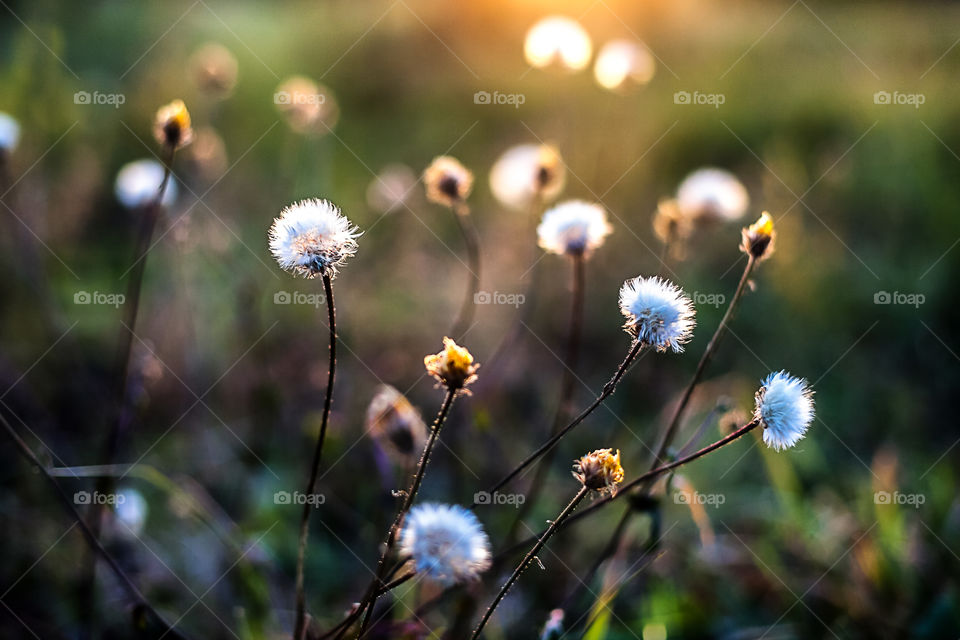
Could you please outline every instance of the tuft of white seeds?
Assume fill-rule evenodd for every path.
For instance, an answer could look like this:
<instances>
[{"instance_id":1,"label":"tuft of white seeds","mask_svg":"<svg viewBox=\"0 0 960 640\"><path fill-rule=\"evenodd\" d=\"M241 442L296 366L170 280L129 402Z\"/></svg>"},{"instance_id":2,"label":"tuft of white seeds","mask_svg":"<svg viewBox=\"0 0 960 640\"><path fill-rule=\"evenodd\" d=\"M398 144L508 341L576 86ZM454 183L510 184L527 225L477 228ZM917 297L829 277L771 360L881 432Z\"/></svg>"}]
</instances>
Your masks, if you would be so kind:
<instances>
[{"instance_id":1,"label":"tuft of white seeds","mask_svg":"<svg viewBox=\"0 0 960 640\"><path fill-rule=\"evenodd\" d=\"M269 231L269 243L272 254L282 268L294 274L309 278L325 275L334 277L346 259L354 255L357 249L356 239L360 234L359 229L350 222L331 201L320 199L310 199L295 203L282 210L280 216L275 219Z\"/></svg>"},{"instance_id":2,"label":"tuft of white seeds","mask_svg":"<svg viewBox=\"0 0 960 640\"><path fill-rule=\"evenodd\" d=\"M678 353L683 351L683 345L691 340L695 321L695 310L691 299L678 287L668 281L658 277L636 277L625 282L620 290L620 310L626 318L625 329L639 341L662 353L668 349Z\"/></svg>"},{"instance_id":3,"label":"tuft of white seeds","mask_svg":"<svg viewBox=\"0 0 960 640\"><path fill-rule=\"evenodd\" d=\"M805 379L797 378L784 371L772 373L763 381L763 386L756 392L754 418L759 421L763 429L763 440L769 446L779 451L794 446L805 434L814 417L813 393Z\"/></svg>"},{"instance_id":4,"label":"tuft of white seeds","mask_svg":"<svg viewBox=\"0 0 960 640\"><path fill-rule=\"evenodd\" d=\"M612 232L612 226L608 223L605 211L600 205L578 200L571 200L559 204L546 212L537 230L540 247L552 253L574 255L579 254L588 255L603 244L605 237Z\"/></svg>"},{"instance_id":5,"label":"tuft of white seeds","mask_svg":"<svg viewBox=\"0 0 960 640\"><path fill-rule=\"evenodd\" d=\"M749 205L749 196L747 190L735 175L723 169L709 167L696 170L687 176L678 187L677 202L681 212L693 218L710 218L728 221L740 219L745 213Z\"/></svg>"},{"instance_id":6,"label":"tuft of white seeds","mask_svg":"<svg viewBox=\"0 0 960 640\"><path fill-rule=\"evenodd\" d=\"M491 563L490 542L479 521L471 511L456 505L428 503L412 508L406 518L404 527L400 535L400 551L413 559L417 573L441 585L446 586L476 580L481 573L489 568Z\"/></svg>"},{"instance_id":7,"label":"tuft of white seeds","mask_svg":"<svg viewBox=\"0 0 960 640\"><path fill-rule=\"evenodd\" d=\"M125 208L134 209L150 205L156 198L165 173L164 167L157 161L150 159L142 159L125 164L117 174L114 190L117 199ZM177 188L176 181L171 177L166 186L161 203L162 206L169 207L177 198Z\"/></svg>"}]
</instances>

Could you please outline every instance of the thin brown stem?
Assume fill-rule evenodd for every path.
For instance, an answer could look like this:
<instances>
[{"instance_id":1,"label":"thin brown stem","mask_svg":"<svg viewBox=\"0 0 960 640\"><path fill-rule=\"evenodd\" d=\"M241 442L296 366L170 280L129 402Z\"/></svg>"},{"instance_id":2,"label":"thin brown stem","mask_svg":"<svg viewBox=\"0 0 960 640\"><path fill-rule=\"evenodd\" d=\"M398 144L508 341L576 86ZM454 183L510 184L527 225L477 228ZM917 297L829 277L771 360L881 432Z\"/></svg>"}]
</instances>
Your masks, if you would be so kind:
<instances>
[{"instance_id":1,"label":"thin brown stem","mask_svg":"<svg viewBox=\"0 0 960 640\"><path fill-rule=\"evenodd\" d=\"M378 590L383 582L387 559L392 551L402 524L420 488L434 446L438 439L440 431L449 413L451 407L458 393L458 389L448 388L443 403L426 444L415 474L401 506L388 533L384 548L378 561L378 565L375 577L368 589L366 594L354 615L358 616L363 612L364 618L357 638L362 637L370 621L375 604L378 597Z\"/></svg>"},{"instance_id":2,"label":"thin brown stem","mask_svg":"<svg viewBox=\"0 0 960 640\"><path fill-rule=\"evenodd\" d=\"M460 202L454 209L454 216L457 222L466 246L468 262L468 268L470 272L466 293L452 331L456 340L460 340L470 327L475 313L476 297L480 287L481 259L478 233L472 221L468 205L464 202Z\"/></svg>"},{"instance_id":3,"label":"thin brown stem","mask_svg":"<svg viewBox=\"0 0 960 640\"><path fill-rule=\"evenodd\" d=\"M331 277L325 273L322 277L328 313L329 343L329 358L328 377L320 429L311 465L309 480L306 486L304 506L301 517L299 536L296 575L296 612L294 640L302 640L306 625L306 602L304 581L306 549L309 531L309 518L313 505L309 498L315 490L332 403L336 366L336 345L337 341L335 309Z\"/></svg>"},{"instance_id":4,"label":"thin brown stem","mask_svg":"<svg viewBox=\"0 0 960 640\"><path fill-rule=\"evenodd\" d=\"M153 606L140 591L131 579L101 544L91 528L84 520L68 495L60 486L34 453L9 422L6 417L0 414L0 422L21 453L46 479L52 487L62 505L79 527L85 540L93 552L101 557L118 579L121 585L140 608L146 611L164 627L164 635L168 634L175 638L184 638Z\"/></svg>"},{"instance_id":5,"label":"thin brown stem","mask_svg":"<svg viewBox=\"0 0 960 640\"><path fill-rule=\"evenodd\" d=\"M589 489L583 485L577 494L558 516L530 550L500 590L472 633L470 640L477 639L496 608L506 595L515 582L554 533L559 528L580 502L587 494Z\"/></svg>"},{"instance_id":6,"label":"thin brown stem","mask_svg":"<svg viewBox=\"0 0 960 640\"><path fill-rule=\"evenodd\" d=\"M493 494L508 483L527 467L552 448L568 433L582 422L614 392L618 384L643 347L643 343L635 340L632 345L630 350L612 377L605 385L602 391L590 405L567 425L558 431L541 445L491 488L488 493ZM471 506L476 507L476 502Z\"/></svg>"}]
</instances>

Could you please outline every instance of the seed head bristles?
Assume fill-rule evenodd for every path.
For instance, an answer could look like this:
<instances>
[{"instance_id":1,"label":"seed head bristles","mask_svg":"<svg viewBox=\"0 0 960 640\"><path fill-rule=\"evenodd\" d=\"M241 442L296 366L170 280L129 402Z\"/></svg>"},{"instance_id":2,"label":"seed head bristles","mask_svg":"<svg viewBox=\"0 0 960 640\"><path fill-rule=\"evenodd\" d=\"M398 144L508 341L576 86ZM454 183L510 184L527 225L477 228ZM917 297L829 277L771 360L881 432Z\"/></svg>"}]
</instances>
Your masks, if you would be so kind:
<instances>
[{"instance_id":1,"label":"seed head bristles","mask_svg":"<svg viewBox=\"0 0 960 640\"><path fill-rule=\"evenodd\" d=\"M570 255L581 254L587 256L602 245L607 235L613 231L607 220L605 211L600 205L577 200L570 200L553 207L544 214L543 219L537 230L539 246L546 251L562 255Z\"/></svg>"},{"instance_id":2,"label":"seed head bristles","mask_svg":"<svg viewBox=\"0 0 960 640\"><path fill-rule=\"evenodd\" d=\"M464 202L471 192L473 181L473 174L452 156L439 156L433 160L424 172L423 177L428 200L438 204L460 210L458 206Z\"/></svg>"},{"instance_id":3,"label":"seed head bristles","mask_svg":"<svg viewBox=\"0 0 960 640\"><path fill-rule=\"evenodd\" d=\"M439 353L426 356L424 362L427 372L436 378L438 382L451 391L469 394L469 392L465 387L476 380L476 373L480 365L474 363L474 358L466 348L458 345L448 337L444 337L444 349Z\"/></svg>"},{"instance_id":4,"label":"seed head bristles","mask_svg":"<svg viewBox=\"0 0 960 640\"><path fill-rule=\"evenodd\" d=\"M491 566L490 542L479 521L471 511L459 506L427 503L412 508L407 516L404 527L400 535L399 546L401 555L412 558L417 573L436 583L445 586L477 580L480 574Z\"/></svg>"},{"instance_id":5,"label":"seed head bristles","mask_svg":"<svg viewBox=\"0 0 960 640\"><path fill-rule=\"evenodd\" d=\"M361 235L359 228L353 225L331 201L319 199L310 199L295 203L282 210L280 216L275 219L269 231L269 243L271 251L281 268L306 278L313 278L323 275L336 276L338 270L357 250L356 238Z\"/></svg>"},{"instance_id":6,"label":"seed head bristles","mask_svg":"<svg viewBox=\"0 0 960 640\"><path fill-rule=\"evenodd\" d=\"M622 314L626 317L625 329L640 342L650 346L660 352L670 349L676 353L683 352L683 345L691 339L695 321L695 311L692 301L682 290L668 281L658 277L636 277L625 282L620 291L620 306Z\"/></svg>"},{"instance_id":7,"label":"seed head bristles","mask_svg":"<svg viewBox=\"0 0 960 640\"><path fill-rule=\"evenodd\" d=\"M805 434L814 416L813 392L805 379L797 378L784 371L772 373L763 381L763 386L756 392L754 418L758 420L763 428L763 439L766 444L778 451L794 446Z\"/></svg>"},{"instance_id":8,"label":"seed head bristles","mask_svg":"<svg viewBox=\"0 0 960 640\"><path fill-rule=\"evenodd\" d=\"M742 230L742 239L740 247L741 251L750 255L758 262L767 258L773 253L776 234L774 227L773 220L768 212L763 212L759 219L754 223Z\"/></svg>"}]
</instances>

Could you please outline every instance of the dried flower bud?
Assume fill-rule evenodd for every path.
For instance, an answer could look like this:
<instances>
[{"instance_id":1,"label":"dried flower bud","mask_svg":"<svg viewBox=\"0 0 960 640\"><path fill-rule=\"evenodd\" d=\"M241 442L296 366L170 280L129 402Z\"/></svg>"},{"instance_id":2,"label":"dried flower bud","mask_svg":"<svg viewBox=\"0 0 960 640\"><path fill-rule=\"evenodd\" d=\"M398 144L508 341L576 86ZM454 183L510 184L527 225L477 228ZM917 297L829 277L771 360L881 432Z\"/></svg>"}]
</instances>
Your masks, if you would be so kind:
<instances>
[{"instance_id":1,"label":"dried flower bud","mask_svg":"<svg viewBox=\"0 0 960 640\"><path fill-rule=\"evenodd\" d=\"M410 402L394 387L382 384L367 409L366 422L367 431L388 451L396 454L401 458L410 458L420 454L426 439L426 427L420 415Z\"/></svg>"},{"instance_id":2,"label":"dried flower bud","mask_svg":"<svg viewBox=\"0 0 960 640\"><path fill-rule=\"evenodd\" d=\"M476 379L476 372L480 365L474 363L474 359L467 349L456 344L454 340L447 337L443 338L444 350L436 354L425 356L424 361L427 372L434 377L451 391L467 390L463 389Z\"/></svg>"},{"instance_id":3,"label":"dried flower bud","mask_svg":"<svg viewBox=\"0 0 960 640\"><path fill-rule=\"evenodd\" d=\"M573 475L587 488L597 491L615 494L618 486L624 479L624 472L620 462L620 451L614 453L612 449L598 449L584 456L574 462Z\"/></svg>"},{"instance_id":4,"label":"dried flower bud","mask_svg":"<svg viewBox=\"0 0 960 640\"><path fill-rule=\"evenodd\" d=\"M161 145L174 149L178 149L189 144L192 139L192 132L190 115L183 101L178 99L158 109L155 119L154 128L154 136Z\"/></svg>"},{"instance_id":5,"label":"dried flower bud","mask_svg":"<svg viewBox=\"0 0 960 640\"><path fill-rule=\"evenodd\" d=\"M771 255L774 249L774 244L776 233L774 229L773 220L768 212L763 212L760 218L753 224L742 230L742 240L740 249L758 261L765 259Z\"/></svg>"},{"instance_id":6,"label":"dried flower bud","mask_svg":"<svg viewBox=\"0 0 960 640\"><path fill-rule=\"evenodd\" d=\"M436 157L424 173L423 178L426 188L426 193L428 200L449 207L453 207L465 201L471 192L473 181L473 174L453 157L447 156Z\"/></svg>"}]
</instances>

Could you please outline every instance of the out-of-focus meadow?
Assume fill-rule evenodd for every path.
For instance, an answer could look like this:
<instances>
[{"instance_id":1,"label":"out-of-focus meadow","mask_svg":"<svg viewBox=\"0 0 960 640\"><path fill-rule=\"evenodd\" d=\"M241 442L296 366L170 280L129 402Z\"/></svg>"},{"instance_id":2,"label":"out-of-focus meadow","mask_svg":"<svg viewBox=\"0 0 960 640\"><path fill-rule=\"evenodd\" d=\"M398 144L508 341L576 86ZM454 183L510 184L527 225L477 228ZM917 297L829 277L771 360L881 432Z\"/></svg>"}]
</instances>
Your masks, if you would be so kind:
<instances>
[{"instance_id":1,"label":"out-of-focus meadow","mask_svg":"<svg viewBox=\"0 0 960 640\"><path fill-rule=\"evenodd\" d=\"M557 535L500 608L486 632L488 638L537 638L551 610L563 606L570 638L956 638L960 627L960 503L956 493L960 438L951 398L960 384L956 279L960 262L960 107L954 86L960 69L960 7L949 3L626 1L547 2L382 0L362 2L7 2L0 5L0 109L20 121L20 144L9 156L2 198L0 408L51 468L102 464L123 304L113 304L130 277L137 219L114 196L115 174L127 162L160 154L150 131L156 107L181 97L190 109L197 136L174 160L178 197L163 214L148 259L134 346L135 420L117 463L140 465L117 484L125 500L102 533L107 547L155 604L193 638L280 638L291 629L298 509L275 495L302 489L319 423L327 370L326 327L319 281L297 280L279 269L267 249L266 229L283 206L301 197L330 197L363 232L358 252L336 279L340 365L307 561L308 610L328 629L362 595L407 471L364 432L366 407L382 383L403 391L429 423L444 396L424 371L423 356L438 351L459 307L467 277L461 237L451 212L426 201L418 176L435 155L453 154L477 176L470 202L483 249L482 291L490 294L463 342L482 365L471 397L457 401L419 498L467 505L546 437L557 402L571 286L569 262L536 248L537 214L507 209L490 194L489 168L509 146L542 142L557 145L568 171L562 197L602 202L615 230L587 264L585 325L573 405L586 406L620 362L629 343L616 302L625 278L659 274L681 285L697 302L697 332L683 355L646 353L606 404L560 444L539 502L527 511L521 532L538 532L577 491L567 461L597 447L620 448L628 479L644 471L664 422L724 311L743 268L739 229L768 209L777 221L777 252L759 268L677 438L681 445L709 418L702 443L718 438L717 405L749 415L760 379L781 367L812 382L818 417L796 449L774 454L751 436L683 469L662 495L656 518L636 516L616 553L578 590L624 510L619 502ZM82 634L87 546L38 476L5 445L0 503L0 629L4 637L75 638ZM598 86L591 65L579 72L532 68L524 58L524 35L536 21L554 13L578 19L598 48L612 39L642 40L657 60L649 83L613 91ZM667 256L651 225L653 214L687 174L703 165L725 168L745 184L751 201L743 219L697 228L681 256ZM276 104L275 92L293 75L325 85L324 123L305 134ZM93 618L103 638L135 637L123 592L101 566ZM497 552L518 509L504 503L477 508ZM439 638L462 600L456 593L420 616ZM415 585L397 590L396 621L436 593ZM520 557L515 555L473 587L485 604ZM96 480L63 472L58 480L69 494L94 490ZM377 174L384 173L407 197L388 210ZM402 637L428 637L412 622ZM654 525L657 549L643 554ZM514 330L511 348L492 356ZM530 475L511 488L521 495Z\"/></svg>"}]
</instances>

